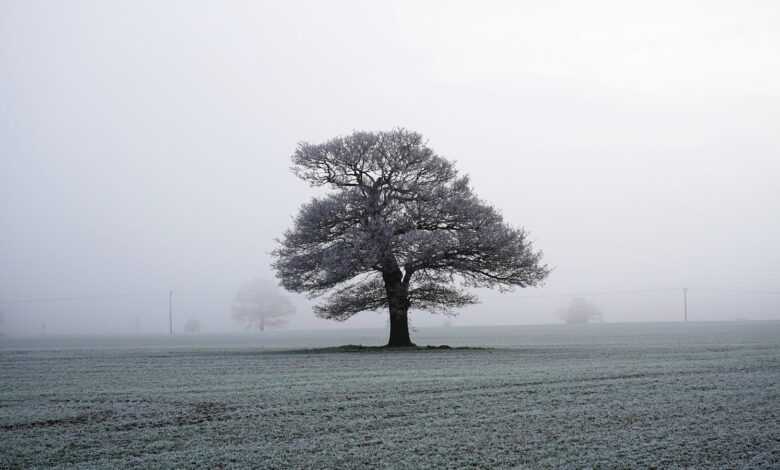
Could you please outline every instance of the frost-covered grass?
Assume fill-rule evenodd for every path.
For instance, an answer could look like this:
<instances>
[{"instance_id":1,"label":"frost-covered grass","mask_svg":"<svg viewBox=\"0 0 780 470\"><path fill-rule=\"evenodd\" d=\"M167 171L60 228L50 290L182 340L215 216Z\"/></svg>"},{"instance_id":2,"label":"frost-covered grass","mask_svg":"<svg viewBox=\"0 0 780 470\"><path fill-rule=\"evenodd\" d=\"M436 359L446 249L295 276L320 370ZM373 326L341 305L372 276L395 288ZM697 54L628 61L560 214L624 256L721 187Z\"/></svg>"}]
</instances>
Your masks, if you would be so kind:
<instances>
[{"instance_id":1,"label":"frost-covered grass","mask_svg":"<svg viewBox=\"0 0 780 470\"><path fill-rule=\"evenodd\" d=\"M605 325L421 330L415 337L419 344L503 346L496 349L401 351L281 351L252 347L242 338L232 348L230 338L190 339L168 344L162 339L120 342L114 349L104 337L85 349L65 340L36 341L4 340L0 345L0 468L62 467L99 468L131 467L190 468L517 467L780 467L780 322L730 324ZM284 334L273 336L275 348L283 347ZM347 333L340 344L354 343L356 333ZM289 333L289 344L299 348L298 335ZM375 332L374 345L382 342L384 332Z\"/></svg>"}]
</instances>

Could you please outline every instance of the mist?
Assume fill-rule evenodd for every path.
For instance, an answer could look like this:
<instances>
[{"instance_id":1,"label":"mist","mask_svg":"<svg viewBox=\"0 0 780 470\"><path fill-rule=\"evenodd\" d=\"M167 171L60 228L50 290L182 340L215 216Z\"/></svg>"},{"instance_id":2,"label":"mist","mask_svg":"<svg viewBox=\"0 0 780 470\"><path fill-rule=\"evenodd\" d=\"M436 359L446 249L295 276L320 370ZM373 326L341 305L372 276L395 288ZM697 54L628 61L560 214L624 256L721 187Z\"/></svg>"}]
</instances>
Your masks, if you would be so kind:
<instances>
[{"instance_id":1,"label":"mist","mask_svg":"<svg viewBox=\"0 0 780 470\"><path fill-rule=\"evenodd\" d=\"M682 288L689 288L689 320L780 319L780 133L780 9L775 2L656 2L640 5L617 2L540 2L437 3L287 2L283 4L184 2L27 2L0 4L0 333L17 334L167 334L170 290L176 328L196 319L204 333L245 330L230 319L230 305L239 287L250 278L274 279L270 254L301 204L319 193L290 173L290 157L298 141L318 142L357 130L387 130L400 126L423 133L434 150L470 177L478 195L499 209L510 224L525 227L553 270L544 287L510 292L478 291L483 303L463 309L453 325L559 323L556 311L575 297L588 298L609 322L682 320ZM283 293L297 306L289 329L384 327L387 312L363 313L342 324L316 318L305 296ZM413 325L441 325L447 318L414 311Z\"/></svg>"}]
</instances>

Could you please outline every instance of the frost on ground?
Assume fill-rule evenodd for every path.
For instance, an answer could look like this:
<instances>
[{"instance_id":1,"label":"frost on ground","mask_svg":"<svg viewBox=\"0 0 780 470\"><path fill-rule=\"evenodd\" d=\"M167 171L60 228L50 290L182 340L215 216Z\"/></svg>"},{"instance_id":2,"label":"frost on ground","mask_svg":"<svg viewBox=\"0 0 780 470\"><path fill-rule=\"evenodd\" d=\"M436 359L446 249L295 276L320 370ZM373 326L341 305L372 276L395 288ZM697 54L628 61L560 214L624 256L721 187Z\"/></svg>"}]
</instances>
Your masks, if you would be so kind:
<instances>
[{"instance_id":1,"label":"frost on ground","mask_svg":"<svg viewBox=\"0 0 780 470\"><path fill-rule=\"evenodd\" d=\"M409 468L518 467L780 467L780 324L768 322L737 327L726 325L687 326L690 335L670 341L663 333L648 338L641 325L619 328L608 325L576 329L560 326L517 335L515 349L349 353L266 352L249 348L175 348L26 350L5 348L0 355L0 468L113 468L117 467L174 468L342 468L383 467ZM489 330L474 330L486 345L490 343ZM606 328L606 333L593 335L596 328Z\"/></svg>"}]
</instances>

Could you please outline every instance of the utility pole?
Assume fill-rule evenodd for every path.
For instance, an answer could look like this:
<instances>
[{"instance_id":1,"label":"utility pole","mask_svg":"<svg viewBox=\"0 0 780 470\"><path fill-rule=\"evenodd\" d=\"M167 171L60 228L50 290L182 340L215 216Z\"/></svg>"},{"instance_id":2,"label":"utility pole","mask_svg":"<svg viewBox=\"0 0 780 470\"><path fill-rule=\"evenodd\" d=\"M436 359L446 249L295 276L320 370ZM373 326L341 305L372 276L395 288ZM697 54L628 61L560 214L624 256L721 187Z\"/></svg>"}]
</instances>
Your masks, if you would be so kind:
<instances>
[{"instance_id":1,"label":"utility pole","mask_svg":"<svg viewBox=\"0 0 780 470\"><path fill-rule=\"evenodd\" d=\"M684 321L687 322L688 320L688 298L687 296L688 292L688 288L683 288L684 308Z\"/></svg>"},{"instance_id":2,"label":"utility pole","mask_svg":"<svg viewBox=\"0 0 780 470\"><path fill-rule=\"evenodd\" d=\"M171 289L169 292L169 322L170 336L174 335L173 329L172 308L172 300L173 292Z\"/></svg>"}]
</instances>

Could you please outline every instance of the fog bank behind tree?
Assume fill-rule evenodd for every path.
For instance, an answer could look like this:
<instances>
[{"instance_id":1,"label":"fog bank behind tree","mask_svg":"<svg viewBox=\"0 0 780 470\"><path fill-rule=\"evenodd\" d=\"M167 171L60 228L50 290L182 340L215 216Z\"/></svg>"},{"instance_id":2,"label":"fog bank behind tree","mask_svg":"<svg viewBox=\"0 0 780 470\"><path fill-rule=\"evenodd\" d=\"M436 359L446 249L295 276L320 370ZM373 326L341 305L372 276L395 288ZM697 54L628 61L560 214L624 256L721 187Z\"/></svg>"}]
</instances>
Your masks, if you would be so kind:
<instances>
[{"instance_id":1,"label":"fog bank behind tree","mask_svg":"<svg viewBox=\"0 0 780 470\"><path fill-rule=\"evenodd\" d=\"M506 293L478 291L482 304L464 308L454 325L558 322L551 314L571 294L658 289L657 293L603 295L597 302L612 321L682 320L682 287L688 287L690 320L780 319L780 296L760 294L780 287L780 158L780 6L776 1L622 1L340 2L46 2L3 0L0 4L0 298L5 334L37 334L44 322L49 333L168 333L168 290L174 290L174 327L179 328L189 316L199 318L205 332L238 330L228 313L237 285L255 276L273 278L269 268L274 241L313 192L289 173L289 154L301 138L319 142L360 129L379 130L401 126L421 132L466 175L482 198L499 208L507 224L525 226L553 269L544 288ZM314 316L305 295L290 295L299 312L288 325L299 329L382 327L387 315L362 314L340 324ZM442 319L425 314L413 317L416 326L438 325Z\"/></svg>"}]
</instances>

